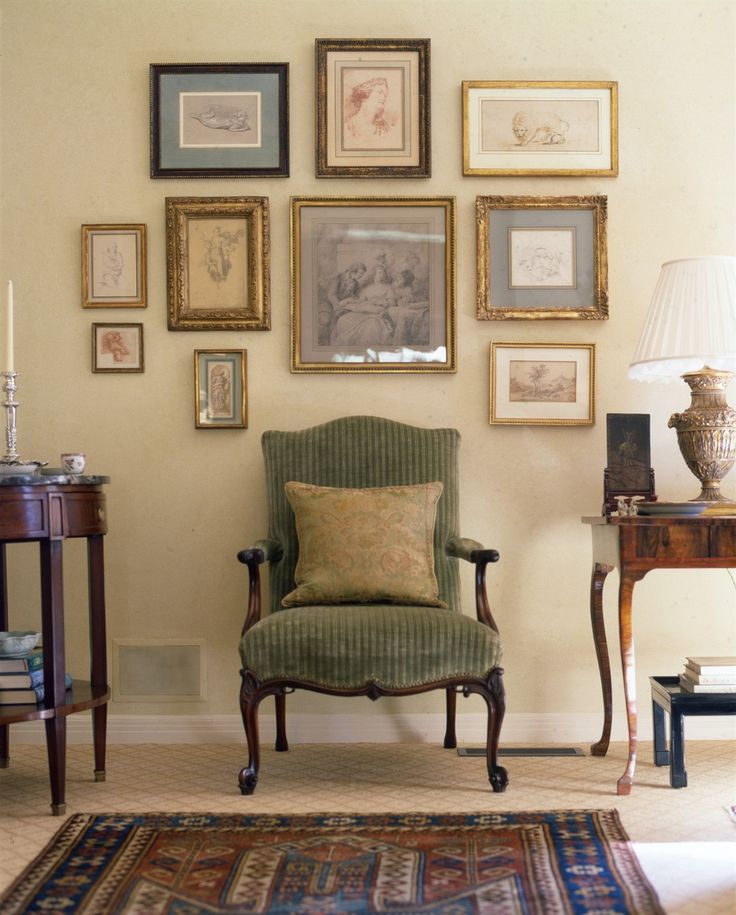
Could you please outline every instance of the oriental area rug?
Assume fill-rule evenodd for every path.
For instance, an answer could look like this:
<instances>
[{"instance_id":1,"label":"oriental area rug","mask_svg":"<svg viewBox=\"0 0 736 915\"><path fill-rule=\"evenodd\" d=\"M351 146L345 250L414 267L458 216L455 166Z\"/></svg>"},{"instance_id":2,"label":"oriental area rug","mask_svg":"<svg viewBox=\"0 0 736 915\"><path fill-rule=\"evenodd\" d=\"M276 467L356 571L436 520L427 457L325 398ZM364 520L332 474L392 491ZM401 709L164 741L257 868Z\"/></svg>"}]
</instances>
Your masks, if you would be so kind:
<instances>
[{"instance_id":1,"label":"oriental area rug","mask_svg":"<svg viewBox=\"0 0 736 915\"><path fill-rule=\"evenodd\" d=\"M0 900L1 913L84 913L88 915L210 915L247 913L329 915L373 913L414 915L664 915L656 894L641 870L615 810L528 813L323 815L108 814L72 816L46 848Z\"/></svg>"}]
</instances>

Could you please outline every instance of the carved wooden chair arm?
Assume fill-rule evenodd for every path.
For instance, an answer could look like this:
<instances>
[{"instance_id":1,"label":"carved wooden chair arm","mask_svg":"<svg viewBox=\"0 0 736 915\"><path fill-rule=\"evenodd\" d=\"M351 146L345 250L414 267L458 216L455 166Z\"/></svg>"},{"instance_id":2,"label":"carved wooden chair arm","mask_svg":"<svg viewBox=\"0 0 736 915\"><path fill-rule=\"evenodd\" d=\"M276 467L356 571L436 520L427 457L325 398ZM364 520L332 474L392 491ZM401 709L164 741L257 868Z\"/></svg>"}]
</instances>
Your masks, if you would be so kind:
<instances>
[{"instance_id":1,"label":"carved wooden chair arm","mask_svg":"<svg viewBox=\"0 0 736 915\"><path fill-rule=\"evenodd\" d=\"M486 581L486 568L489 563L499 561L499 553L494 549L487 549L480 542L467 538L456 537L450 539L446 545L446 552L448 556L465 560L475 564L475 589L476 611L478 620L498 633L498 628L493 618L487 596Z\"/></svg>"},{"instance_id":2,"label":"carved wooden chair arm","mask_svg":"<svg viewBox=\"0 0 736 915\"><path fill-rule=\"evenodd\" d=\"M273 562L279 561L283 555L283 545L276 540L264 539L258 541L251 547L240 551L237 555L237 559L248 567L249 577L249 586L247 612L241 635L253 626L260 619L261 611L260 565L266 561Z\"/></svg>"}]
</instances>

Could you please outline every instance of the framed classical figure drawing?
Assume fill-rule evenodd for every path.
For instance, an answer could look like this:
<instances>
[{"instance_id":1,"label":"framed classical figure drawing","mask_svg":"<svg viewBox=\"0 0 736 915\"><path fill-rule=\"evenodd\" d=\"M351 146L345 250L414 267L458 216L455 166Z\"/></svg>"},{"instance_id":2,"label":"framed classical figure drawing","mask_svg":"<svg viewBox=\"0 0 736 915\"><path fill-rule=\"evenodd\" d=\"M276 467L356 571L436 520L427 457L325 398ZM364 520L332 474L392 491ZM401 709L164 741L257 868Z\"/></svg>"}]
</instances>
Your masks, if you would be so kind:
<instances>
[{"instance_id":1,"label":"framed classical figure drawing","mask_svg":"<svg viewBox=\"0 0 736 915\"><path fill-rule=\"evenodd\" d=\"M455 202L453 197L421 198L296 198L291 198L291 370L295 372L455 372Z\"/></svg>"},{"instance_id":2,"label":"framed classical figure drawing","mask_svg":"<svg viewBox=\"0 0 736 915\"><path fill-rule=\"evenodd\" d=\"M197 63L193 64L150 64L150 173L152 178L284 177L289 175L288 92L288 63Z\"/></svg>"},{"instance_id":3,"label":"framed classical figure drawing","mask_svg":"<svg viewBox=\"0 0 736 915\"><path fill-rule=\"evenodd\" d=\"M81 225L82 306L86 308L111 307L147 307L147 266L146 225Z\"/></svg>"},{"instance_id":4,"label":"framed classical figure drawing","mask_svg":"<svg viewBox=\"0 0 736 915\"><path fill-rule=\"evenodd\" d=\"M618 100L616 82L463 81L462 86L463 108L463 175L578 175L614 176L618 174Z\"/></svg>"},{"instance_id":5,"label":"framed classical figure drawing","mask_svg":"<svg viewBox=\"0 0 736 915\"><path fill-rule=\"evenodd\" d=\"M168 326L170 330L270 330L269 206L266 197L214 197L210 198L166 198L167 291L168 297Z\"/></svg>"},{"instance_id":6,"label":"framed classical figure drawing","mask_svg":"<svg viewBox=\"0 0 736 915\"><path fill-rule=\"evenodd\" d=\"M490 420L491 424L590 425L594 423L594 402L595 344L561 344L491 343L491 402Z\"/></svg>"},{"instance_id":7,"label":"framed classical figure drawing","mask_svg":"<svg viewBox=\"0 0 736 915\"><path fill-rule=\"evenodd\" d=\"M247 428L247 392L246 373L247 351L234 349L232 350L194 350L195 392L195 427L204 429Z\"/></svg>"},{"instance_id":8,"label":"framed classical figure drawing","mask_svg":"<svg viewBox=\"0 0 736 915\"><path fill-rule=\"evenodd\" d=\"M476 317L481 320L528 319L578 319L601 320L608 318L607 245L607 198L603 196L571 197L534 197L478 196L476 200L477 281Z\"/></svg>"},{"instance_id":9,"label":"framed classical figure drawing","mask_svg":"<svg viewBox=\"0 0 736 915\"><path fill-rule=\"evenodd\" d=\"M140 373L144 372L143 323L92 323L92 372L97 373L109 372L124 373L134 372Z\"/></svg>"},{"instance_id":10,"label":"framed classical figure drawing","mask_svg":"<svg viewBox=\"0 0 736 915\"><path fill-rule=\"evenodd\" d=\"M364 40L342 39L316 39L316 96L317 130L316 171L317 177L429 177L431 173L430 144L430 39L380 39Z\"/></svg>"}]
</instances>

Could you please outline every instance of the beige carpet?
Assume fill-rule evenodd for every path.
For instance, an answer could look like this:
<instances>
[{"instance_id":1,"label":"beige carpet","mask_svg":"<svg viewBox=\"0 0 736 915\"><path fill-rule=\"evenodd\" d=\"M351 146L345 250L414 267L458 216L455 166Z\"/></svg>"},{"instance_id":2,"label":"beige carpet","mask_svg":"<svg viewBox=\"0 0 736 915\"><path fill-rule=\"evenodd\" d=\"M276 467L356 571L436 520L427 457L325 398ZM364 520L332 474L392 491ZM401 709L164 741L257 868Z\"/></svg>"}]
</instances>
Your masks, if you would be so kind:
<instances>
[{"instance_id":1,"label":"beige carpet","mask_svg":"<svg viewBox=\"0 0 736 915\"><path fill-rule=\"evenodd\" d=\"M505 758L512 782L506 794L492 794L486 780L484 760L425 744L296 745L285 755L264 748L260 782L254 797L241 797L237 787L237 772L245 762L244 749L237 745L110 745L106 783L94 783L91 747L70 746L67 764L67 812L236 812L283 813L341 811L361 813L419 811L440 813L616 807L642 864L669 915L732 915L736 908L736 825L725 808L736 802L736 744L729 742L691 741L686 748L689 788L674 790L668 786L668 769L653 766L648 742L641 746L635 786L630 797L616 797L615 784L625 765L625 745L613 744L607 757ZM11 746L11 767L0 771L0 888L4 888L40 850L61 824L62 818L50 816L46 757L42 746Z\"/></svg>"}]
</instances>

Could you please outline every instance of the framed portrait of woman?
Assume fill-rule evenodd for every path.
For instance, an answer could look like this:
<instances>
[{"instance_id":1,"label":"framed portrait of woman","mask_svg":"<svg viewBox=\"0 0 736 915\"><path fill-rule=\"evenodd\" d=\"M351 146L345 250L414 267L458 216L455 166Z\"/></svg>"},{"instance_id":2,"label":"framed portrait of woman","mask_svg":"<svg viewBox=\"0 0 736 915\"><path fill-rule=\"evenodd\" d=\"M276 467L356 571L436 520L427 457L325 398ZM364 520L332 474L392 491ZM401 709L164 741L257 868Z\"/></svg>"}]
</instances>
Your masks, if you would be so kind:
<instances>
[{"instance_id":1,"label":"framed portrait of woman","mask_svg":"<svg viewBox=\"0 0 736 915\"><path fill-rule=\"evenodd\" d=\"M291 371L296 372L452 372L456 371L454 250L455 246L455 202L453 197L421 198L317 198L295 197L291 201Z\"/></svg>"},{"instance_id":2,"label":"framed portrait of woman","mask_svg":"<svg viewBox=\"0 0 736 915\"><path fill-rule=\"evenodd\" d=\"M344 39L316 39L316 88L317 132L316 177L430 177L430 39L378 39L362 40Z\"/></svg>"}]
</instances>

